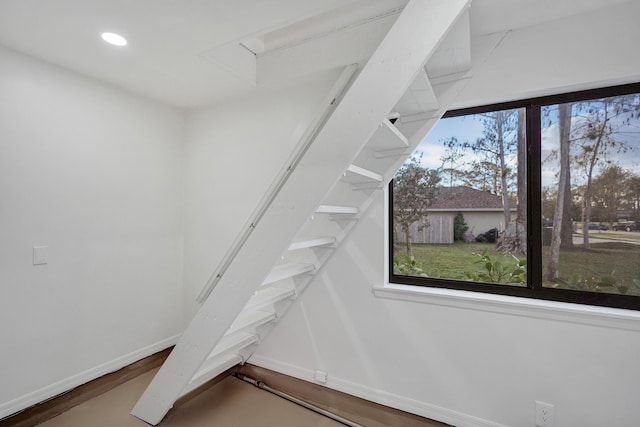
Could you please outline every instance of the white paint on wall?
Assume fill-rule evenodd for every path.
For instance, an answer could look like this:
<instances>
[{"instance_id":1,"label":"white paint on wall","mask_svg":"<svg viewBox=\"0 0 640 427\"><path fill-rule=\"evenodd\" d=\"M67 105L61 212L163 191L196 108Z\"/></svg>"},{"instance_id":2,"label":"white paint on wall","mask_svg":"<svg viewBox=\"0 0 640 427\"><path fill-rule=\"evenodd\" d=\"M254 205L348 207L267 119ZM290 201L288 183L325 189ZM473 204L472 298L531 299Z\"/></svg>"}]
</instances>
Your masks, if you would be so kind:
<instances>
[{"instance_id":1,"label":"white paint on wall","mask_svg":"<svg viewBox=\"0 0 640 427\"><path fill-rule=\"evenodd\" d=\"M287 88L266 88L259 90L252 96L218 107L191 111L187 116L184 152L184 214L185 222L184 258L185 322L189 321L197 309L196 298L199 293L271 184L317 112L319 102L325 97L341 70L335 69L300 80Z\"/></svg>"},{"instance_id":2,"label":"white paint on wall","mask_svg":"<svg viewBox=\"0 0 640 427\"><path fill-rule=\"evenodd\" d=\"M92 379L82 373L103 374L97 367L116 369L131 361L125 355L146 356L180 331L182 294L181 143L184 121L182 112L0 47L0 326L2 362L0 369L0 405L13 401L11 408L0 407L0 417L10 414L4 411L30 404L29 396L48 397L66 390L54 386ZM33 246L48 245L47 264L33 266Z\"/></svg>"},{"instance_id":3,"label":"white paint on wall","mask_svg":"<svg viewBox=\"0 0 640 427\"><path fill-rule=\"evenodd\" d=\"M527 427L532 425L532 409L534 400L552 402L556 407L556 424L594 427L604 425L621 426L636 425L640 419L634 403L639 393L637 360L640 355L640 332L635 328L576 323L572 317L551 319L530 316L526 310L504 313L487 309L486 305L469 302L464 307L378 298L372 295L372 285L381 281L384 259L383 251L369 250L384 245L384 206L380 198L327 266L261 345L257 354L248 361L311 381L311 371L321 369L329 374L327 386L371 400L459 426Z\"/></svg>"},{"instance_id":4,"label":"white paint on wall","mask_svg":"<svg viewBox=\"0 0 640 427\"><path fill-rule=\"evenodd\" d=\"M534 424L534 401L539 400L555 405L556 425L590 427L640 425L637 406L640 348L639 328L577 322L572 319L531 317L526 311L496 312L471 301L460 307L376 298L372 293L372 286L383 286L385 258L385 213L382 195L367 213L329 263L261 345L252 361L310 381L313 370L320 369L328 373L328 386L460 426L495 426L528 427ZM628 2L613 8L510 33L486 62L474 70L474 78L456 105L468 106L558 92L640 80L640 57L636 54L640 31L636 22L640 12L639 2Z\"/></svg>"},{"instance_id":5,"label":"white paint on wall","mask_svg":"<svg viewBox=\"0 0 640 427\"><path fill-rule=\"evenodd\" d=\"M610 85L637 82L640 78L640 58L636 53L640 30L637 24L637 17L640 12L640 3L632 0L607 8L514 31L486 36L473 41L472 54L491 49L496 38L501 40L486 62L474 65L472 82L463 91L453 108L476 106L584 89Z\"/></svg>"},{"instance_id":6,"label":"white paint on wall","mask_svg":"<svg viewBox=\"0 0 640 427\"><path fill-rule=\"evenodd\" d=\"M0 313L2 329L1 403L56 390L53 386L99 374L101 367L111 367L167 344L196 310L195 297L270 183L336 75L315 75L288 88L270 88L219 107L187 112L186 123L181 112L0 48ZM328 374L327 385L462 426L494 425L531 426L534 400L555 404L557 425L623 426L640 424L637 413L639 341L638 331L486 311L375 298L371 287L383 283L385 215L381 196L321 274L262 345L256 359L298 376L320 369ZM607 10L509 33L487 61L474 68L474 77L457 106L482 104L565 90L640 80L640 57L635 54L640 31L635 21L640 12L637 0ZM48 265L32 266L32 247L48 244Z\"/></svg>"}]
</instances>

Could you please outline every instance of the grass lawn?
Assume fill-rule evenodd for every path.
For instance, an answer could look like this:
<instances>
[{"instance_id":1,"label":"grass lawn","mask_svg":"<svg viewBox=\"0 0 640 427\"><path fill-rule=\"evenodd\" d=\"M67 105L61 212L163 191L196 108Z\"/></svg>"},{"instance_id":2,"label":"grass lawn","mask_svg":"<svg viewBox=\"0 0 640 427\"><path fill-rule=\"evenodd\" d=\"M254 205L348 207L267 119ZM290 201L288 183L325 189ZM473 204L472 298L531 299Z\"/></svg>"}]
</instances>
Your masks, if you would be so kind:
<instances>
[{"instance_id":1,"label":"grass lawn","mask_svg":"<svg viewBox=\"0 0 640 427\"><path fill-rule=\"evenodd\" d=\"M476 271L482 270L481 264L475 263L480 259L476 254L481 254L484 250L488 250L491 257L507 265L511 265L515 266L517 264L511 255L506 254L492 250L495 245L490 243L472 243L456 242L452 244L413 244L413 253L415 260L421 267L423 271L427 276L437 278L463 279L465 272ZM402 246L396 254L401 256L406 254L406 249Z\"/></svg>"},{"instance_id":2,"label":"grass lawn","mask_svg":"<svg viewBox=\"0 0 640 427\"><path fill-rule=\"evenodd\" d=\"M570 284L549 284L549 286L575 288L617 293L621 290L629 294L640 295L640 287L633 283L640 281L640 245L624 242L599 242L594 238L591 243L592 249L586 252L578 246L573 249L561 251L559 276ZM510 268L515 268L516 262L511 256L494 250L494 244L457 242L449 245L423 244L413 244L413 250L416 263L428 277L456 279L464 279L464 272L484 271L483 265L478 263L478 255L487 250L492 259L500 262ZM543 276L549 256L549 247L543 247ZM404 246L397 246L396 257L401 257L406 254ZM616 286L603 286L602 283L610 279L606 276L612 276Z\"/></svg>"},{"instance_id":3,"label":"grass lawn","mask_svg":"<svg viewBox=\"0 0 640 427\"><path fill-rule=\"evenodd\" d=\"M592 284L606 280L606 276L613 276L617 285L629 287L628 294L640 295L640 288L633 285L633 280L640 281L640 245L623 242L599 242L595 238L591 242L591 251L585 251L578 245L573 249L560 251L559 277L569 281L573 276L575 281ZM597 291L617 293L616 287L599 286ZM549 254L549 247L543 247L543 274ZM565 287L563 284L558 287Z\"/></svg>"}]
</instances>

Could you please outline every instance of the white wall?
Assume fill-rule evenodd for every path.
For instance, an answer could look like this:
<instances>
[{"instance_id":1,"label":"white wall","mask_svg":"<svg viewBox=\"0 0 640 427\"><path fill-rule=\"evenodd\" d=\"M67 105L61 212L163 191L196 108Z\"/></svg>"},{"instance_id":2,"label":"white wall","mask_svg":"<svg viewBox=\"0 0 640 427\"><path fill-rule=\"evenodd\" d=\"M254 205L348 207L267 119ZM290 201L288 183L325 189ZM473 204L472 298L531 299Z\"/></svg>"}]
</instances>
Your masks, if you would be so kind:
<instances>
[{"instance_id":1,"label":"white wall","mask_svg":"<svg viewBox=\"0 0 640 427\"><path fill-rule=\"evenodd\" d=\"M181 112L0 47L0 348L0 417L134 361L170 345L182 325L181 146L184 118ZM32 246L48 245L48 265L32 266Z\"/></svg>"},{"instance_id":2,"label":"white wall","mask_svg":"<svg viewBox=\"0 0 640 427\"><path fill-rule=\"evenodd\" d=\"M636 0L632 0L612 7L508 33L492 53L487 63L481 64L473 69L474 83L469 85L452 108L474 106L591 88L606 84L613 85L639 81L640 70L637 49L638 36L637 15L640 6ZM477 40L477 49L485 48L483 40Z\"/></svg>"},{"instance_id":3,"label":"white wall","mask_svg":"<svg viewBox=\"0 0 640 427\"><path fill-rule=\"evenodd\" d=\"M309 380L317 368L329 373L329 386L393 406L442 419L460 426L488 426L533 427L535 399L554 404L556 427L640 426L638 399L640 395L640 321L593 324L599 317L586 314L577 317L543 309L522 309L505 302L504 309L471 300L451 305L441 298L426 298L427 303L400 301L373 296L372 287L384 284L385 211L382 195L336 254L249 361ZM459 107L556 92L565 88L591 87L609 83L640 81L640 56L636 55L640 31L636 21L640 13L639 2L630 2L622 7L510 33L485 64L474 70L474 78L458 103Z\"/></svg>"},{"instance_id":4,"label":"white wall","mask_svg":"<svg viewBox=\"0 0 640 427\"><path fill-rule=\"evenodd\" d=\"M327 94L338 75L338 71L331 71L306 78L288 88L268 88L260 90L250 97L221 106L194 111L188 114L187 119L184 158L184 178L185 242L184 250L185 320L189 320L197 309L196 297L215 269L281 168L318 110L318 104Z\"/></svg>"},{"instance_id":5,"label":"white wall","mask_svg":"<svg viewBox=\"0 0 640 427\"><path fill-rule=\"evenodd\" d=\"M224 106L188 113L183 134L183 116L178 111L2 49L0 56L0 316L3 361L0 376L0 417L28 401L35 402L165 345L195 311L195 297L286 158L336 75L320 75L286 89L269 88ZM320 276L264 342L254 360L307 379L317 367L329 372L329 385L415 412L453 418L463 425L533 426L533 399L555 403L557 426L625 426L637 424L639 333L632 328L605 327L489 310L482 306L453 307L383 299L372 295L372 285L383 285L385 213L381 196ZM640 12L637 1L627 3L628 9L594 14L509 34L487 63L474 70L474 81L459 100L458 107L609 83L640 80L640 57L635 54L640 33L635 21ZM49 244L49 265L31 266L31 247ZM182 223L184 227L184 264L182 257Z\"/></svg>"}]
</instances>

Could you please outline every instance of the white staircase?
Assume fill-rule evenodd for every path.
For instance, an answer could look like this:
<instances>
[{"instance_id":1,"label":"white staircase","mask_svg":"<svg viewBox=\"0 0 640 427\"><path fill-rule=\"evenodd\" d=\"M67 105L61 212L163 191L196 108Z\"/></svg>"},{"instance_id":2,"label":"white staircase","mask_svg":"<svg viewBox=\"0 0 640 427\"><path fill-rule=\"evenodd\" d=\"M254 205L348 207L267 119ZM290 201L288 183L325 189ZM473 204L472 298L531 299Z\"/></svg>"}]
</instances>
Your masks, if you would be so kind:
<instances>
[{"instance_id":1,"label":"white staircase","mask_svg":"<svg viewBox=\"0 0 640 427\"><path fill-rule=\"evenodd\" d=\"M246 361L259 341L274 325L293 299L302 292L344 239L374 198L385 186L402 163L455 98L466 75L458 69L445 78L428 76L428 61L437 52L451 48L445 39L450 32L468 32L468 0L411 0L364 68L347 67L327 98L315 124L310 127L306 135L201 294L203 304L167 360L133 409L132 414L154 426L159 423L177 399L233 366Z\"/></svg>"}]
</instances>

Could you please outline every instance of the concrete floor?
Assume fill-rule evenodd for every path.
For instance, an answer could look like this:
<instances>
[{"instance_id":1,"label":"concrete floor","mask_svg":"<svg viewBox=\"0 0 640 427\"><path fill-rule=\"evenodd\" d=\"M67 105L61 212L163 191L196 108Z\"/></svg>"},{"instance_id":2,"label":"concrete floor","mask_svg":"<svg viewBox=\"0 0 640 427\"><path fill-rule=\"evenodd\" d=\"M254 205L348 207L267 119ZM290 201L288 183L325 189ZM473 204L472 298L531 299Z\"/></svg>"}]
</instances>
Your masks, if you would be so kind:
<instances>
[{"instance_id":1,"label":"concrete floor","mask_svg":"<svg viewBox=\"0 0 640 427\"><path fill-rule=\"evenodd\" d=\"M172 409L159 426L166 427L211 427L218 426L231 427L268 426L289 427L330 427L343 425L241 381L233 377L229 377L176 408ZM129 412L153 377L158 369L154 369L103 394L85 402L54 418L39 425L43 427L147 427L148 424L130 415Z\"/></svg>"}]
</instances>

